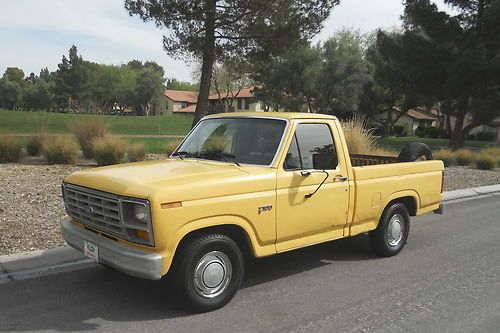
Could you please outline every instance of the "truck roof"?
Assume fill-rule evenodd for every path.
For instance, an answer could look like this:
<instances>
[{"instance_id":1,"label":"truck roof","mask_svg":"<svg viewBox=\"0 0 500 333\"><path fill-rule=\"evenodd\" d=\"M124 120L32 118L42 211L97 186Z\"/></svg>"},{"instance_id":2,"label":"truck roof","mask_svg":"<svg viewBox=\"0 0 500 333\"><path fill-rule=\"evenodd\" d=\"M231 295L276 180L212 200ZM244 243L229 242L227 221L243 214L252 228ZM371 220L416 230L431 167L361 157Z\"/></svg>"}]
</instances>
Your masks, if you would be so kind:
<instances>
[{"instance_id":1,"label":"truck roof","mask_svg":"<svg viewBox=\"0 0 500 333\"><path fill-rule=\"evenodd\" d=\"M224 113L214 114L207 116L207 118L230 117L232 118L237 117L249 117L270 118L293 119L325 119L336 120L337 118L333 116L324 114L310 113L288 112L232 112L228 113Z\"/></svg>"}]
</instances>

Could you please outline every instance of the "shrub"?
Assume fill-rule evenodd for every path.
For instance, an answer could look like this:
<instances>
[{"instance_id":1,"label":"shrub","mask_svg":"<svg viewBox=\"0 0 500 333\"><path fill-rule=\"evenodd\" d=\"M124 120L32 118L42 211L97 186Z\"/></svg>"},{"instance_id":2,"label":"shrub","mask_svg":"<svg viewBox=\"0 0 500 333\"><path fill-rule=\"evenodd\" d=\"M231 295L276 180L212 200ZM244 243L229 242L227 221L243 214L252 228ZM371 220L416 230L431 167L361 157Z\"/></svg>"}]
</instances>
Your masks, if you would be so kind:
<instances>
[{"instance_id":1,"label":"shrub","mask_svg":"<svg viewBox=\"0 0 500 333\"><path fill-rule=\"evenodd\" d=\"M461 166L466 166L470 165L474 161L476 156L475 155L472 151L464 149L457 151L455 157L457 164Z\"/></svg>"},{"instance_id":2,"label":"shrub","mask_svg":"<svg viewBox=\"0 0 500 333\"><path fill-rule=\"evenodd\" d=\"M165 154L170 155L174 152L174 150L178 147L182 140L180 139L178 139L168 140L164 147L164 150Z\"/></svg>"},{"instance_id":3,"label":"shrub","mask_svg":"<svg viewBox=\"0 0 500 333\"><path fill-rule=\"evenodd\" d=\"M483 153L478 156L477 157L476 161L476 165L478 169L490 170L494 168L495 167L497 163L497 159L494 157L488 154Z\"/></svg>"},{"instance_id":4,"label":"shrub","mask_svg":"<svg viewBox=\"0 0 500 333\"><path fill-rule=\"evenodd\" d=\"M50 140L44 140L42 147L42 153L46 159L49 164L74 164L78 148L76 144L72 138L67 136L60 135L60 136L51 137Z\"/></svg>"},{"instance_id":5,"label":"shrub","mask_svg":"<svg viewBox=\"0 0 500 333\"><path fill-rule=\"evenodd\" d=\"M433 157L438 160L442 160L444 164L444 166L448 166L452 165L455 159L455 154L451 151L446 149L442 149L438 151L436 151L433 155Z\"/></svg>"},{"instance_id":6,"label":"shrub","mask_svg":"<svg viewBox=\"0 0 500 333\"><path fill-rule=\"evenodd\" d=\"M92 145L92 149L94 157L98 165L103 166L108 165L117 164L121 162L125 156L126 149L126 145L125 141L117 137L111 136L105 136L94 140Z\"/></svg>"},{"instance_id":7,"label":"shrub","mask_svg":"<svg viewBox=\"0 0 500 333\"><path fill-rule=\"evenodd\" d=\"M408 132L406 126L404 125L394 125L392 129L393 133L394 136L399 137L403 137L407 136Z\"/></svg>"},{"instance_id":8,"label":"shrub","mask_svg":"<svg viewBox=\"0 0 500 333\"><path fill-rule=\"evenodd\" d=\"M17 140L11 135L7 134L2 134L0 137L0 163L16 162L19 160L21 151L21 146Z\"/></svg>"},{"instance_id":9,"label":"shrub","mask_svg":"<svg viewBox=\"0 0 500 333\"><path fill-rule=\"evenodd\" d=\"M416 129L415 131L415 135L417 135L419 137L425 137L427 133L427 128L424 126L419 125Z\"/></svg>"},{"instance_id":10,"label":"shrub","mask_svg":"<svg viewBox=\"0 0 500 333\"><path fill-rule=\"evenodd\" d=\"M482 149L481 154L485 154L490 156L494 158L496 161L498 166L500 166L500 148L493 148L494 147L490 148Z\"/></svg>"},{"instance_id":11,"label":"shrub","mask_svg":"<svg viewBox=\"0 0 500 333\"><path fill-rule=\"evenodd\" d=\"M490 132L480 132L476 134L476 140L483 141L493 141L495 138L495 134Z\"/></svg>"},{"instance_id":12,"label":"shrub","mask_svg":"<svg viewBox=\"0 0 500 333\"><path fill-rule=\"evenodd\" d=\"M107 119L95 117L91 117L84 120L75 121L71 126L72 131L76 137L79 143L82 150L83 154L86 158L93 158L93 145L92 143L95 139L105 137L108 133L108 124L106 120Z\"/></svg>"},{"instance_id":13,"label":"shrub","mask_svg":"<svg viewBox=\"0 0 500 333\"><path fill-rule=\"evenodd\" d=\"M430 138L438 138L440 134L440 129L436 127L428 127L427 130L427 134L429 137Z\"/></svg>"},{"instance_id":14,"label":"shrub","mask_svg":"<svg viewBox=\"0 0 500 333\"><path fill-rule=\"evenodd\" d=\"M129 146L127 153L128 159L131 162L135 162L144 160L146 156L145 147L143 143L134 143Z\"/></svg>"},{"instance_id":15,"label":"shrub","mask_svg":"<svg viewBox=\"0 0 500 333\"><path fill-rule=\"evenodd\" d=\"M46 134L37 134L33 136L31 136L26 145L26 149L29 156L39 156L42 151L44 141L48 138Z\"/></svg>"}]
</instances>

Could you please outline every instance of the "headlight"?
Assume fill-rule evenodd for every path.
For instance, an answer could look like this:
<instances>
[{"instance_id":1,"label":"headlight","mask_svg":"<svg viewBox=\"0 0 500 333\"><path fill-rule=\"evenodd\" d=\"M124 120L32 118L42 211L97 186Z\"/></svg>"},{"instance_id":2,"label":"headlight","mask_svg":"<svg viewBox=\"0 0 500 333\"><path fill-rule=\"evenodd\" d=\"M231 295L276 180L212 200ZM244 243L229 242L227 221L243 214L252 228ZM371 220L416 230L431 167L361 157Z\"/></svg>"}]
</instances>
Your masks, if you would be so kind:
<instances>
[{"instance_id":1,"label":"headlight","mask_svg":"<svg viewBox=\"0 0 500 333\"><path fill-rule=\"evenodd\" d=\"M154 244L153 239L150 206L148 200L130 199L121 199L122 222L127 234L128 239L134 242L152 246Z\"/></svg>"}]
</instances>

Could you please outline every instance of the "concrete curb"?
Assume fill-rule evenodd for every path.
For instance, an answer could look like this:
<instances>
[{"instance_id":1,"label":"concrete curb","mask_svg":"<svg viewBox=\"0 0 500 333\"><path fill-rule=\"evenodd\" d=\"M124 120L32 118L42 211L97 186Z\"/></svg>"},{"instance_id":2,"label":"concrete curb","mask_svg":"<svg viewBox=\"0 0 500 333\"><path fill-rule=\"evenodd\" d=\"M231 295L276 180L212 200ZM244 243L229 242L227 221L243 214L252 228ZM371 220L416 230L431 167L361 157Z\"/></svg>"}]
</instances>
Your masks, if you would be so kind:
<instances>
[{"instance_id":1,"label":"concrete curb","mask_svg":"<svg viewBox=\"0 0 500 333\"><path fill-rule=\"evenodd\" d=\"M20 280L39 277L45 275L76 270L95 266L96 264L69 246L64 246L53 249L34 251L17 254L0 256L0 284ZM494 194L500 194L500 184L495 185L450 191L444 192L442 200L444 203L449 202L454 200L470 198Z\"/></svg>"}]
</instances>

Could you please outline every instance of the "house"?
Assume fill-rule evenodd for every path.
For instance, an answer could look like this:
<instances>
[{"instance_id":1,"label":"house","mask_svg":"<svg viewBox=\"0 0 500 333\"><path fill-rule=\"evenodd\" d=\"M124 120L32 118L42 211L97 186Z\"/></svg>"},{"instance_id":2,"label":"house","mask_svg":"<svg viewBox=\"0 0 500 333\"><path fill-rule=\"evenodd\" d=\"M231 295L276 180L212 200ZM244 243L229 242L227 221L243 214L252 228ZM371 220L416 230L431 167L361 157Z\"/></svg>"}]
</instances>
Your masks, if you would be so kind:
<instances>
[{"instance_id":1,"label":"house","mask_svg":"<svg viewBox=\"0 0 500 333\"><path fill-rule=\"evenodd\" d=\"M400 116L395 125L405 126L409 134L414 134L418 126L437 126L438 119L438 115L436 110L432 109L429 112L422 107L416 107L411 109L404 114L400 115L400 109L394 108L392 117L394 119ZM376 118L380 121L385 121L388 117L388 111L379 114Z\"/></svg>"},{"instance_id":2,"label":"house","mask_svg":"<svg viewBox=\"0 0 500 333\"><path fill-rule=\"evenodd\" d=\"M162 102L156 115L186 114L193 114L197 103L198 93L193 91L171 90L166 89L164 93Z\"/></svg>"},{"instance_id":3,"label":"house","mask_svg":"<svg viewBox=\"0 0 500 333\"><path fill-rule=\"evenodd\" d=\"M264 107L262 102L255 99L253 92L254 87L248 87L228 92L221 92L220 95L217 93L209 96L209 103L211 107L211 112L246 112L244 111L257 112L264 111Z\"/></svg>"}]
</instances>

